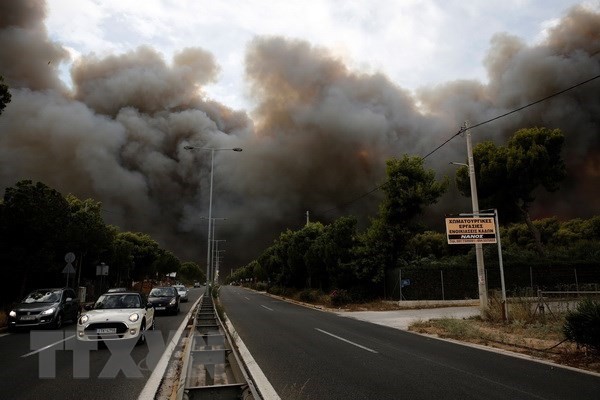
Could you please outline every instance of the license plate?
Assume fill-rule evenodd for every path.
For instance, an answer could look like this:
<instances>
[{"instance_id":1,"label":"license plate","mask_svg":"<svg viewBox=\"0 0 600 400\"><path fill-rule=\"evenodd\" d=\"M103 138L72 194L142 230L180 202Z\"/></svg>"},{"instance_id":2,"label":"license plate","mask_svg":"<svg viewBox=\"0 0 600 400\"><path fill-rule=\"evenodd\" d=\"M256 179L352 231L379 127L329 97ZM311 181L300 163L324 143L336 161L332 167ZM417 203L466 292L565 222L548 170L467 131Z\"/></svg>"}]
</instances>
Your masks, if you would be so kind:
<instances>
[{"instance_id":1,"label":"license plate","mask_svg":"<svg viewBox=\"0 0 600 400\"><path fill-rule=\"evenodd\" d=\"M20 317L20 320L27 321L35 320L36 318L36 316L32 315L25 315Z\"/></svg>"},{"instance_id":2,"label":"license plate","mask_svg":"<svg viewBox=\"0 0 600 400\"><path fill-rule=\"evenodd\" d=\"M117 330L115 329L117 328L100 328L102 329L97 329L97 334L115 334Z\"/></svg>"},{"instance_id":3,"label":"license plate","mask_svg":"<svg viewBox=\"0 0 600 400\"><path fill-rule=\"evenodd\" d=\"M165 310L166 310L166 307L156 307L156 310L160 311Z\"/></svg>"}]
</instances>

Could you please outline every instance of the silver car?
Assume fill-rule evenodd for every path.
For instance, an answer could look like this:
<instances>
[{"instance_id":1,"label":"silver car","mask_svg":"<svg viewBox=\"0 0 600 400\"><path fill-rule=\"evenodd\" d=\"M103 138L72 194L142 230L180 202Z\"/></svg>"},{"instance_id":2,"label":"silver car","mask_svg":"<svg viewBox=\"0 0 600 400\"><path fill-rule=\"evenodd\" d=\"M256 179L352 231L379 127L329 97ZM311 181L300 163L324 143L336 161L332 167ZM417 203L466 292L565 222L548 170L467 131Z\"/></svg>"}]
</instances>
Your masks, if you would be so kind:
<instances>
[{"instance_id":1,"label":"silver car","mask_svg":"<svg viewBox=\"0 0 600 400\"><path fill-rule=\"evenodd\" d=\"M188 289L183 285L173 285L177 290L178 293L180 297L180 301L183 302L187 302L188 300Z\"/></svg>"}]
</instances>

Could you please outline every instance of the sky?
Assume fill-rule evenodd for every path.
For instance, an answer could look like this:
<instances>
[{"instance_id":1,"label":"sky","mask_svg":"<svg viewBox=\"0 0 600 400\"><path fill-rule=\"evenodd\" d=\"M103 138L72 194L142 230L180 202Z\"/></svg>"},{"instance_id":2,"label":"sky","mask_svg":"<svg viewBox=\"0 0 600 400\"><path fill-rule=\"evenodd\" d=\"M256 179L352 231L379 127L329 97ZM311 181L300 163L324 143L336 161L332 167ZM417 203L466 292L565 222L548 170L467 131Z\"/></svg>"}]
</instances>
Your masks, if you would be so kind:
<instances>
[{"instance_id":1,"label":"sky","mask_svg":"<svg viewBox=\"0 0 600 400\"><path fill-rule=\"evenodd\" d=\"M309 210L311 221L329 223L339 216L355 215L362 230L376 213L383 194L373 189L386 180L386 160L414 154L425 158L424 166L450 181L448 192L421 217L429 227L443 229L443 215L469 211L471 200L459 194L452 178L457 170L449 162L466 162L465 139L454 135L467 120L474 126L600 75L600 1L324 1L105 1L22 0L0 2L0 72L13 98L0 116L0 193L22 179L38 180L63 193L101 201L106 222L126 230L146 232L183 260L205 261L211 168L214 174L212 217L220 218L215 237L226 241L226 269L247 264L284 231L303 227ZM564 132L563 154L568 175L557 193L536 192L531 217L586 218L600 213L600 78L473 130L473 145L489 140L502 147L518 129L541 126ZM187 151L186 145L218 149L244 148L242 152L214 151Z\"/></svg>"},{"instance_id":2,"label":"sky","mask_svg":"<svg viewBox=\"0 0 600 400\"><path fill-rule=\"evenodd\" d=\"M253 101L246 91L244 76L244 59L247 45L256 36L274 35L305 40L312 44L325 47L357 71L368 73L382 72L401 88L411 90L459 79L473 79L486 82L487 76L482 62L489 48L492 36L500 32L509 32L530 45L542 41L549 27L553 26L569 7L583 2L570 0L481 0L477 1L445 0L379 0L367 1L345 0L246 0L242 1L186 0L149 0L139 1L107 0L49 0L46 24L50 37L67 47L74 60L83 54L93 53L100 55L125 52L141 45L151 45L169 60L175 52L187 47L200 47L213 54L220 69L217 80L204 88L207 95L235 109L252 109ZM68 69L70 63L64 63L62 79L69 82ZM587 1L591 5L598 5L598 1Z\"/></svg>"}]
</instances>

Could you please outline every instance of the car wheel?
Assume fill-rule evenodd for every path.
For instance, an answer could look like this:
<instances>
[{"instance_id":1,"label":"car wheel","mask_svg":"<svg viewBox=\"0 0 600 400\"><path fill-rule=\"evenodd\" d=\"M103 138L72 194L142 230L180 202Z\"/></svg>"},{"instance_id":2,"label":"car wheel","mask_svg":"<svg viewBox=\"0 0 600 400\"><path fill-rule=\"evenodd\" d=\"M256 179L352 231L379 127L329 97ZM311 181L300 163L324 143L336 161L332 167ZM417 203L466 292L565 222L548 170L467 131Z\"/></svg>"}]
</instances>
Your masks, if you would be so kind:
<instances>
[{"instance_id":1,"label":"car wheel","mask_svg":"<svg viewBox=\"0 0 600 400\"><path fill-rule=\"evenodd\" d=\"M136 345L140 345L146 342L145 334L146 329L145 326L145 322L143 322L140 329L140 334L137 342Z\"/></svg>"},{"instance_id":2,"label":"car wheel","mask_svg":"<svg viewBox=\"0 0 600 400\"><path fill-rule=\"evenodd\" d=\"M63 325L63 317L62 313L58 313L52 326L55 329L60 329Z\"/></svg>"}]
</instances>

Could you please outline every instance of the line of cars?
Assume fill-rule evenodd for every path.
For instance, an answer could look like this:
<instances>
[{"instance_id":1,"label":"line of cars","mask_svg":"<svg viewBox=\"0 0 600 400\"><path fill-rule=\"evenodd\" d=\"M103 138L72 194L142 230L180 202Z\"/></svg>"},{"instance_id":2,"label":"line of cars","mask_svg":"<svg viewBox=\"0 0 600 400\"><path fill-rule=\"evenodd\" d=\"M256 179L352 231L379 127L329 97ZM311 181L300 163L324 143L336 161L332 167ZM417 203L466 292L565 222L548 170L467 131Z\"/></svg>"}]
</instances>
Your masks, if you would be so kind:
<instances>
[{"instance_id":1,"label":"line of cars","mask_svg":"<svg viewBox=\"0 0 600 400\"><path fill-rule=\"evenodd\" d=\"M188 289L183 285L154 287L150 292L147 298L140 293L121 288L114 288L101 295L93 305L86 305L81 313L79 300L73 289L67 288L42 289L36 290L31 293L9 313L9 329L42 327L61 328L66 321L77 322L77 339L82 341L135 340L139 343L145 342L145 331L155 329L155 315L161 313L177 315L180 311L180 302L188 302Z\"/></svg>"}]
</instances>

